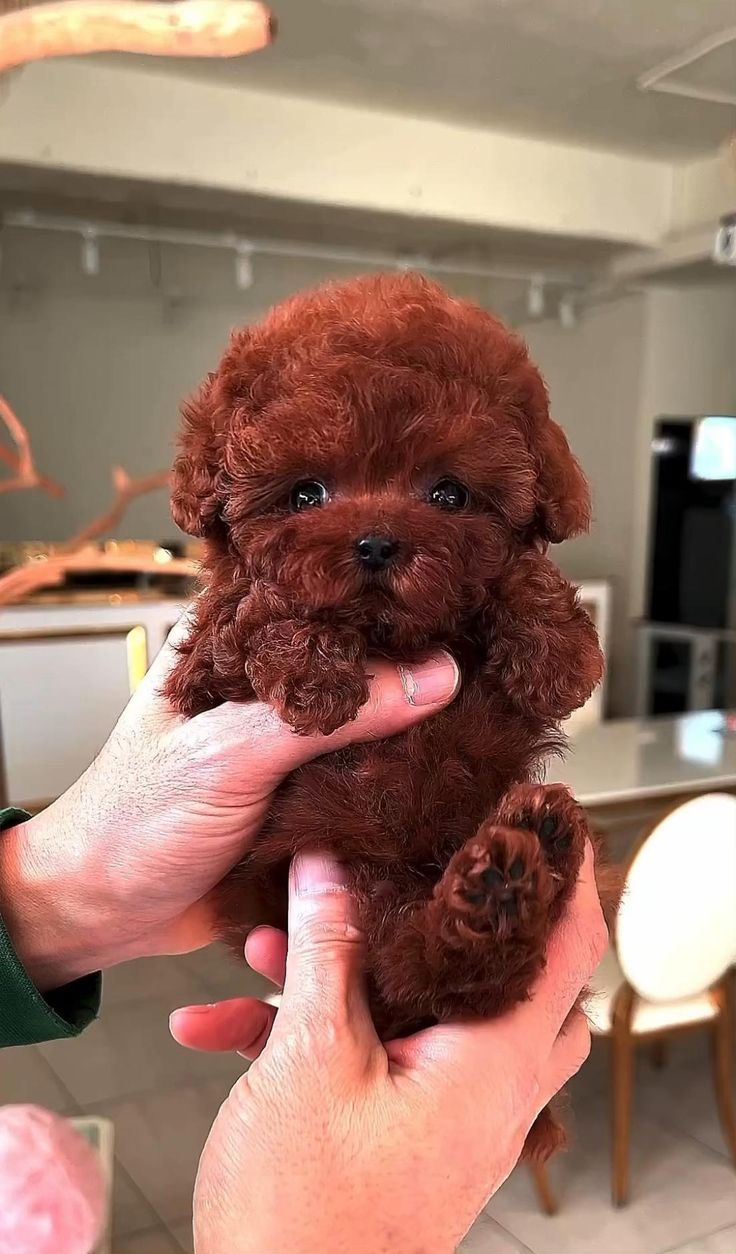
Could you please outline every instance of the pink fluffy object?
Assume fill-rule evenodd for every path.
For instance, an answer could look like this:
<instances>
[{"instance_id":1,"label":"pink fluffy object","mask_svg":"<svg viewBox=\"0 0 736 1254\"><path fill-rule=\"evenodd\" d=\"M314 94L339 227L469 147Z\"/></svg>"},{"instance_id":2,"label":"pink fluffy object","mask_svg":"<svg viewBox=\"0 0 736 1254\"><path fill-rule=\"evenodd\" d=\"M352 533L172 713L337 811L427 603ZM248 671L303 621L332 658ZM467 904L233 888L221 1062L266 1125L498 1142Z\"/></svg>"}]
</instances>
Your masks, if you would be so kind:
<instances>
[{"instance_id":1,"label":"pink fluffy object","mask_svg":"<svg viewBox=\"0 0 736 1254\"><path fill-rule=\"evenodd\" d=\"M30 1105L0 1107L0 1254L91 1254L103 1233L106 1205L106 1192L102 1170L93 1150L68 1121L46 1110Z\"/></svg>"}]
</instances>

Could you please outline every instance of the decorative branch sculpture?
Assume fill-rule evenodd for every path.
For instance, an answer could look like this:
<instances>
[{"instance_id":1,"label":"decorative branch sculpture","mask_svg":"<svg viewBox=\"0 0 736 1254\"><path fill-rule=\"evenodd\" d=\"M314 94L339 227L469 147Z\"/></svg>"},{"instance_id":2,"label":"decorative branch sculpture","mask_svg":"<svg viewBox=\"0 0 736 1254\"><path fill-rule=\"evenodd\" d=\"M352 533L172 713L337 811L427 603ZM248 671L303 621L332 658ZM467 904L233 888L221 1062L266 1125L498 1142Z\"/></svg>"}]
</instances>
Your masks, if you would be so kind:
<instances>
[{"instance_id":1,"label":"decorative branch sculpture","mask_svg":"<svg viewBox=\"0 0 736 1254\"><path fill-rule=\"evenodd\" d=\"M268 46L275 36L275 23L267 7L256 0L174 0L164 3L154 0L67 0L16 7L13 12L0 13L0 73L33 61L60 56L116 51L162 56L219 57L241 56Z\"/></svg>"},{"instance_id":2,"label":"decorative branch sculpture","mask_svg":"<svg viewBox=\"0 0 736 1254\"><path fill-rule=\"evenodd\" d=\"M39 474L36 468L27 431L6 399L0 395L0 418L4 423L12 440L16 447L16 452L0 444L0 458L14 473L11 477L0 480L0 493L23 489L40 488L53 497L63 497L65 489L59 484Z\"/></svg>"},{"instance_id":3,"label":"decorative branch sculpture","mask_svg":"<svg viewBox=\"0 0 736 1254\"><path fill-rule=\"evenodd\" d=\"M60 554L73 553L113 528L119 523L130 504L135 498L168 485L170 481L170 472L166 470L133 480L122 467L116 466L111 473L115 492L113 503L109 509L94 519L57 549Z\"/></svg>"},{"instance_id":4,"label":"decorative branch sculpture","mask_svg":"<svg viewBox=\"0 0 736 1254\"><path fill-rule=\"evenodd\" d=\"M190 559L172 558L164 564L153 558L105 552L89 545L71 553L55 554L45 558L37 558L12 569L0 576L0 606L16 603L43 588L61 585L69 573L87 573L112 572L156 575L156 576L196 578L199 568L197 563Z\"/></svg>"},{"instance_id":5,"label":"decorative branch sculpture","mask_svg":"<svg viewBox=\"0 0 736 1254\"><path fill-rule=\"evenodd\" d=\"M162 562L158 557L103 551L91 542L118 525L133 500L147 493L168 486L169 471L164 470L133 479L122 467L114 467L112 474L114 496L111 506L62 544L51 555L32 559L0 575L0 606L16 602L43 588L62 584L68 573L87 572L119 572L196 578L198 564L190 559L172 557ZM17 453L0 444L0 459L10 466L14 474L0 482L0 492L38 487L57 497L65 495L63 486L38 474L28 432L7 401L0 396L0 416L16 446Z\"/></svg>"}]
</instances>

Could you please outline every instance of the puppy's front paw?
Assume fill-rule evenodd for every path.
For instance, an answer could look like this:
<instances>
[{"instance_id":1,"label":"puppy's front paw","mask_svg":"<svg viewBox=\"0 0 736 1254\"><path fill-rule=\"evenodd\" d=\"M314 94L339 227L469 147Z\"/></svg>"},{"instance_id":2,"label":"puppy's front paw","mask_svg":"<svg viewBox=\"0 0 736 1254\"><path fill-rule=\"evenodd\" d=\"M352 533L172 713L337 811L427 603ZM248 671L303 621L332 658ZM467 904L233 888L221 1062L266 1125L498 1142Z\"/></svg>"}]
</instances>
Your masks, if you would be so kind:
<instances>
[{"instance_id":1,"label":"puppy's front paw","mask_svg":"<svg viewBox=\"0 0 736 1254\"><path fill-rule=\"evenodd\" d=\"M369 694L368 680L363 672L344 666L338 667L328 677L317 682L314 676L288 683L282 696L274 698L274 703L281 717L300 735L319 733L329 735L345 724L354 720Z\"/></svg>"},{"instance_id":2,"label":"puppy's front paw","mask_svg":"<svg viewBox=\"0 0 736 1254\"><path fill-rule=\"evenodd\" d=\"M257 645L246 662L246 669L257 695L274 706L282 718L299 734L330 733L354 719L369 696L369 682L363 667L364 649L362 638L355 632L290 620L267 625L260 634Z\"/></svg>"}]
</instances>

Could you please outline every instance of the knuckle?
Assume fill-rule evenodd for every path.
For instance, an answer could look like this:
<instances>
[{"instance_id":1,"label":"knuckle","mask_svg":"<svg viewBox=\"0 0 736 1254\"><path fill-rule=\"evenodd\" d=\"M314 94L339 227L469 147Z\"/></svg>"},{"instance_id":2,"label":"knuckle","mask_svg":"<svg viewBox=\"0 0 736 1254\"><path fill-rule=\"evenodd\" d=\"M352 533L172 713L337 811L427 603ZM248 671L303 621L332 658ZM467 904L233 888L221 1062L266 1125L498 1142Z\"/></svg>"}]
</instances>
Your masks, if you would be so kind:
<instances>
[{"instance_id":1,"label":"knuckle","mask_svg":"<svg viewBox=\"0 0 736 1254\"><path fill-rule=\"evenodd\" d=\"M600 907L596 906L587 910L578 917L573 936L574 970L580 986L584 985L601 962L608 946L608 934Z\"/></svg>"},{"instance_id":2,"label":"knuckle","mask_svg":"<svg viewBox=\"0 0 736 1254\"><path fill-rule=\"evenodd\" d=\"M287 1058L293 1061L307 1059L318 1053L322 1039L323 1023L314 1015L309 1014L306 1008L298 1018L290 1021L284 1031L279 1034L278 1043L278 1049Z\"/></svg>"},{"instance_id":3,"label":"knuckle","mask_svg":"<svg viewBox=\"0 0 736 1254\"><path fill-rule=\"evenodd\" d=\"M591 912L589 919L584 927L584 936L587 940L585 956L587 960L586 970L588 975L592 974L603 958L607 949L609 941L608 933L600 906Z\"/></svg>"},{"instance_id":4,"label":"knuckle","mask_svg":"<svg viewBox=\"0 0 736 1254\"><path fill-rule=\"evenodd\" d=\"M347 901L342 901L332 908L329 913L312 914L298 920L292 928L289 945L297 952L306 957L313 955L323 963L331 963L338 960L347 948L351 949L359 945L361 940L361 933L347 915Z\"/></svg>"},{"instance_id":5,"label":"knuckle","mask_svg":"<svg viewBox=\"0 0 736 1254\"><path fill-rule=\"evenodd\" d=\"M579 1071L588 1058L591 1050L592 1039L589 1027L584 1015L576 1011L568 1022L563 1032L565 1069L568 1079Z\"/></svg>"}]
</instances>

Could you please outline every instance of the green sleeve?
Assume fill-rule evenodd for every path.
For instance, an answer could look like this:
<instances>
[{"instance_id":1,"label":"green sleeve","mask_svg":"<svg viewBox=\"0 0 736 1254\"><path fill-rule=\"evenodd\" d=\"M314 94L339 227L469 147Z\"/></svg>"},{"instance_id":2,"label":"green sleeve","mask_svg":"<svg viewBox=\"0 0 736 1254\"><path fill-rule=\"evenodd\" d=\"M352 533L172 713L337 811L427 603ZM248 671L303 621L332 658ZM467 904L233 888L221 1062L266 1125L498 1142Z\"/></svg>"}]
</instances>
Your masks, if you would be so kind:
<instances>
[{"instance_id":1,"label":"green sleeve","mask_svg":"<svg viewBox=\"0 0 736 1254\"><path fill-rule=\"evenodd\" d=\"M52 993L40 994L24 970L14 950L0 916L0 1047L31 1044L50 1040L71 1038L78 1035L97 1017L101 996L101 978L99 974L87 976ZM0 810L0 840L2 831L27 820L29 815L18 809Z\"/></svg>"}]
</instances>

